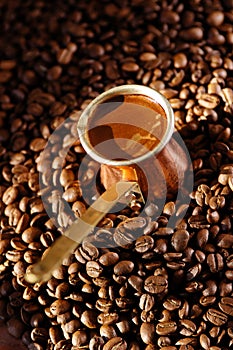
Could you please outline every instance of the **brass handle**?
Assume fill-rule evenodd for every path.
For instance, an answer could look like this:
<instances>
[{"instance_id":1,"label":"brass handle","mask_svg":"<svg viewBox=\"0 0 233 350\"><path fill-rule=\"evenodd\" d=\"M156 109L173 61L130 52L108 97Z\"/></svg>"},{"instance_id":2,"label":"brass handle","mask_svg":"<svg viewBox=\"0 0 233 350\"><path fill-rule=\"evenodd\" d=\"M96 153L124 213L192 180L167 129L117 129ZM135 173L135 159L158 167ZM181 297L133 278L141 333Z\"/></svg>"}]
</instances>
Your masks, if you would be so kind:
<instances>
[{"instance_id":1,"label":"brass handle","mask_svg":"<svg viewBox=\"0 0 233 350\"><path fill-rule=\"evenodd\" d=\"M25 280L30 283L46 282L51 277L52 273L62 262L65 258L69 256L72 252L82 241L87 235L111 209L116 203L123 200L126 205L130 203L132 198L131 199L130 193L138 193L140 201L144 202L143 196L137 182L121 181L114 184L101 195L86 211L83 215L72 223L63 235L58 238L51 247L46 255L25 274Z\"/></svg>"}]
</instances>

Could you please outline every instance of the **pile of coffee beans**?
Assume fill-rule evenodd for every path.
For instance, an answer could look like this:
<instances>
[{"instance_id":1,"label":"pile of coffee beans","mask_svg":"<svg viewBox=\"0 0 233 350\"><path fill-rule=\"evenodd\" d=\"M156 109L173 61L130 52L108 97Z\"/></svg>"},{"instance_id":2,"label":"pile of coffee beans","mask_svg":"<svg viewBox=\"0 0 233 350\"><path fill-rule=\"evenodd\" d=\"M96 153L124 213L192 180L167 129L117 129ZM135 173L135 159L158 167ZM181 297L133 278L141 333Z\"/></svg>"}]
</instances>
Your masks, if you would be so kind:
<instances>
[{"instance_id":1,"label":"pile of coffee beans","mask_svg":"<svg viewBox=\"0 0 233 350\"><path fill-rule=\"evenodd\" d=\"M233 217L233 80L232 76L233 66L233 6L231 0L165 0L63 1L1 0L0 5L1 20L0 63L0 304L0 318L6 322L10 335L21 339L29 350L76 350L80 349L101 350L208 350L227 350L233 345L233 237L232 233ZM106 215L97 228L53 274L47 283L28 284L24 279L25 272L44 254L73 218L82 215L88 205L83 199L86 191L93 188L96 165L90 158L82 168L83 175L76 178L85 153L77 137L76 123L81 112L93 98L113 86L132 83L141 84L158 90L168 98L174 110L176 125L190 152L194 171L194 185L189 205L168 201L160 213L156 201L146 204L143 215L139 215L142 208L138 203L119 212ZM47 204L58 221L56 225L45 209ZM170 217L178 218L174 228L168 225ZM105 239L113 245L102 248ZM63 188L63 196L59 196L59 188ZM40 153L47 147L43 158ZM53 134L60 125L60 132Z\"/></svg>"}]
</instances>

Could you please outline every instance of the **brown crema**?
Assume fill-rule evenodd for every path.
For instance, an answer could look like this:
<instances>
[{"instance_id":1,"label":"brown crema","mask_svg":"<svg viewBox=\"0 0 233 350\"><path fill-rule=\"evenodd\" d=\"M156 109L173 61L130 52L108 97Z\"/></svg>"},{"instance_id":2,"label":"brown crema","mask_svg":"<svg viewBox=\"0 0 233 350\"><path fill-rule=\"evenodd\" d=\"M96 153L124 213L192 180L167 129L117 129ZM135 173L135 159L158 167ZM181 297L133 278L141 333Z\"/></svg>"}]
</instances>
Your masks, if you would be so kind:
<instances>
[{"instance_id":1,"label":"brown crema","mask_svg":"<svg viewBox=\"0 0 233 350\"><path fill-rule=\"evenodd\" d=\"M167 127L167 120L165 112L161 106L150 98L142 95L134 95L129 94L112 97L106 100L95 108L90 116L88 128L88 135L92 146L104 157L108 159L120 160L127 159L134 159L154 149L159 143L164 134Z\"/></svg>"}]
</instances>

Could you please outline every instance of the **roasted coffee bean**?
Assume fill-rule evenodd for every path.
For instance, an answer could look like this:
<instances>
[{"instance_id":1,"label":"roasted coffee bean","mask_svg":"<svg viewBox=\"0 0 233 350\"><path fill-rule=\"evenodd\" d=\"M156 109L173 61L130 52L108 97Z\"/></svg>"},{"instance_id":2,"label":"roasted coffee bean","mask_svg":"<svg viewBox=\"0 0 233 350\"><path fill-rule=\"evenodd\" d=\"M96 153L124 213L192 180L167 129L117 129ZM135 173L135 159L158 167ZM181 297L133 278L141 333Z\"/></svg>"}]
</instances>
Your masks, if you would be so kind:
<instances>
[{"instance_id":1,"label":"roasted coffee bean","mask_svg":"<svg viewBox=\"0 0 233 350\"><path fill-rule=\"evenodd\" d=\"M149 311L152 309L155 303L154 297L152 295L148 294L142 294L140 298L139 305L139 306L142 310Z\"/></svg>"},{"instance_id":2,"label":"roasted coffee bean","mask_svg":"<svg viewBox=\"0 0 233 350\"><path fill-rule=\"evenodd\" d=\"M191 336L195 333L196 329L196 326L194 322L190 320L184 319L180 321L181 328L180 333L181 334L185 336Z\"/></svg>"},{"instance_id":3,"label":"roasted coffee bean","mask_svg":"<svg viewBox=\"0 0 233 350\"><path fill-rule=\"evenodd\" d=\"M27 245L22 241L20 237L16 237L12 239L10 243L11 243L12 248L16 249L17 250L22 251L26 249L27 247Z\"/></svg>"},{"instance_id":4,"label":"roasted coffee bean","mask_svg":"<svg viewBox=\"0 0 233 350\"><path fill-rule=\"evenodd\" d=\"M77 202L74 202L72 206L72 210L75 214L76 217L81 217L84 213L86 211L86 207L85 204L80 201L75 201Z\"/></svg>"},{"instance_id":5,"label":"roasted coffee bean","mask_svg":"<svg viewBox=\"0 0 233 350\"><path fill-rule=\"evenodd\" d=\"M74 52L76 51L76 45L72 43L70 43L67 48L61 49L58 51L57 56L57 61L61 64L65 65L69 63L70 63L71 60Z\"/></svg>"},{"instance_id":6,"label":"roasted coffee bean","mask_svg":"<svg viewBox=\"0 0 233 350\"><path fill-rule=\"evenodd\" d=\"M116 301L117 306L121 309L127 309L132 303L132 302L129 298L123 297L119 297L121 298L116 298L115 303Z\"/></svg>"},{"instance_id":7,"label":"roasted coffee bean","mask_svg":"<svg viewBox=\"0 0 233 350\"><path fill-rule=\"evenodd\" d=\"M57 286L55 291L55 295L57 299L61 299L68 295L70 288L69 284L67 282L63 282L61 283Z\"/></svg>"},{"instance_id":8,"label":"roasted coffee bean","mask_svg":"<svg viewBox=\"0 0 233 350\"><path fill-rule=\"evenodd\" d=\"M57 324L65 324L69 322L72 319L72 315L70 311L68 311L62 314L58 315L57 314L56 321L57 319Z\"/></svg>"},{"instance_id":9,"label":"roasted coffee bean","mask_svg":"<svg viewBox=\"0 0 233 350\"><path fill-rule=\"evenodd\" d=\"M124 246L131 245L133 241L137 238L142 235L142 231L146 226L147 223L145 218L141 217L134 217L136 218L131 218L121 222L116 229L115 233L114 234L114 239L117 245L120 246Z\"/></svg>"},{"instance_id":10,"label":"roasted coffee bean","mask_svg":"<svg viewBox=\"0 0 233 350\"><path fill-rule=\"evenodd\" d=\"M20 338L25 330L25 326L21 321L14 317L12 318L10 318L7 322L7 329L10 335L11 335L16 338Z\"/></svg>"},{"instance_id":11,"label":"roasted coffee bean","mask_svg":"<svg viewBox=\"0 0 233 350\"><path fill-rule=\"evenodd\" d=\"M208 310L206 314L207 319L212 323L217 326L220 326L226 323L228 319L228 317L223 313L215 309L212 308Z\"/></svg>"},{"instance_id":12,"label":"roasted coffee bean","mask_svg":"<svg viewBox=\"0 0 233 350\"><path fill-rule=\"evenodd\" d=\"M22 259L23 255L23 252L18 250L8 250L6 253L6 257L9 261L13 262L17 262Z\"/></svg>"},{"instance_id":13,"label":"roasted coffee bean","mask_svg":"<svg viewBox=\"0 0 233 350\"><path fill-rule=\"evenodd\" d=\"M206 349L210 349L210 339L206 336L208 335L202 334L200 336L200 345L203 347L201 348L208 350Z\"/></svg>"},{"instance_id":14,"label":"roasted coffee bean","mask_svg":"<svg viewBox=\"0 0 233 350\"><path fill-rule=\"evenodd\" d=\"M219 303L219 307L222 311L228 315L232 316L233 312L233 298L229 297L223 297Z\"/></svg>"},{"instance_id":15,"label":"roasted coffee bean","mask_svg":"<svg viewBox=\"0 0 233 350\"><path fill-rule=\"evenodd\" d=\"M159 322L156 326L156 333L159 335L168 335L175 332L177 328L177 326L176 322L172 321L168 321L166 322Z\"/></svg>"},{"instance_id":16,"label":"roasted coffee bean","mask_svg":"<svg viewBox=\"0 0 233 350\"><path fill-rule=\"evenodd\" d=\"M34 328L31 333L31 337L33 341L40 343L45 343L48 336L48 332L47 329L43 328L42 328L36 327L38 328Z\"/></svg>"},{"instance_id":17,"label":"roasted coffee bean","mask_svg":"<svg viewBox=\"0 0 233 350\"><path fill-rule=\"evenodd\" d=\"M102 313L98 315L97 319L100 324L105 324L107 325L114 324L118 321L119 317L119 315L115 312L112 312L108 313Z\"/></svg>"},{"instance_id":18,"label":"roasted coffee bean","mask_svg":"<svg viewBox=\"0 0 233 350\"><path fill-rule=\"evenodd\" d=\"M135 62L125 62L127 63L123 63L122 68L123 71L130 72L137 72L139 69L138 63L137 65Z\"/></svg>"},{"instance_id":19,"label":"roasted coffee bean","mask_svg":"<svg viewBox=\"0 0 233 350\"><path fill-rule=\"evenodd\" d=\"M222 248L227 248L225 249L232 247L233 241L232 235L227 233L226 234L222 234L218 235L218 239L217 237L218 242L217 245Z\"/></svg>"},{"instance_id":20,"label":"roasted coffee bean","mask_svg":"<svg viewBox=\"0 0 233 350\"><path fill-rule=\"evenodd\" d=\"M39 260L40 254L38 250L32 250L30 249L26 251L25 252L23 255L24 260L29 264L33 264L37 262Z\"/></svg>"},{"instance_id":21,"label":"roasted coffee bean","mask_svg":"<svg viewBox=\"0 0 233 350\"><path fill-rule=\"evenodd\" d=\"M63 198L68 202L73 202L77 201L81 196L82 194L81 188L77 186L73 187L69 187L63 194Z\"/></svg>"},{"instance_id":22,"label":"roasted coffee bean","mask_svg":"<svg viewBox=\"0 0 233 350\"><path fill-rule=\"evenodd\" d=\"M22 261L18 261L14 266L13 270L16 275L16 276L20 277L25 275L24 274L26 273L27 266L26 262Z\"/></svg>"},{"instance_id":23,"label":"roasted coffee bean","mask_svg":"<svg viewBox=\"0 0 233 350\"><path fill-rule=\"evenodd\" d=\"M181 300L180 300L174 296L168 296L164 302L163 304L164 308L170 311L173 311L180 308L181 304Z\"/></svg>"},{"instance_id":24,"label":"roasted coffee bean","mask_svg":"<svg viewBox=\"0 0 233 350\"><path fill-rule=\"evenodd\" d=\"M179 53L177 54L173 57L174 61L174 67L177 68L183 68L187 65L188 61L186 55L182 53Z\"/></svg>"},{"instance_id":25,"label":"roasted coffee bean","mask_svg":"<svg viewBox=\"0 0 233 350\"><path fill-rule=\"evenodd\" d=\"M110 339L117 336L117 333L114 327L109 325L102 325L100 328L100 333L101 337L106 337L104 338Z\"/></svg>"},{"instance_id":26,"label":"roasted coffee bean","mask_svg":"<svg viewBox=\"0 0 233 350\"><path fill-rule=\"evenodd\" d=\"M102 312L108 313L113 306L113 302L111 300L105 299L98 299L95 304L96 308Z\"/></svg>"},{"instance_id":27,"label":"roasted coffee bean","mask_svg":"<svg viewBox=\"0 0 233 350\"><path fill-rule=\"evenodd\" d=\"M65 332L69 333L73 333L72 334L80 328L80 321L76 319L72 320L71 320L64 324L64 328Z\"/></svg>"},{"instance_id":28,"label":"roasted coffee bean","mask_svg":"<svg viewBox=\"0 0 233 350\"><path fill-rule=\"evenodd\" d=\"M166 277L162 276L149 276L145 281L144 285L144 289L150 293L155 294L163 293L167 288L168 287L168 283Z\"/></svg>"},{"instance_id":29,"label":"roasted coffee bean","mask_svg":"<svg viewBox=\"0 0 233 350\"><path fill-rule=\"evenodd\" d=\"M117 323L116 325L119 330L121 334L125 334L130 332L130 324L128 320L124 319L118 322Z\"/></svg>"},{"instance_id":30,"label":"roasted coffee bean","mask_svg":"<svg viewBox=\"0 0 233 350\"><path fill-rule=\"evenodd\" d=\"M40 313L38 313L34 314L31 318L30 323L32 327L39 327L43 325L45 320L44 314Z\"/></svg>"},{"instance_id":31,"label":"roasted coffee bean","mask_svg":"<svg viewBox=\"0 0 233 350\"><path fill-rule=\"evenodd\" d=\"M142 341L146 344L153 343L155 334L155 327L153 323L143 322L140 328L140 334Z\"/></svg>"},{"instance_id":32,"label":"roasted coffee bean","mask_svg":"<svg viewBox=\"0 0 233 350\"><path fill-rule=\"evenodd\" d=\"M180 35L182 39L189 41L197 41L201 40L203 36L203 32L202 28L198 27L191 27L185 30L181 30Z\"/></svg>"},{"instance_id":33,"label":"roasted coffee bean","mask_svg":"<svg viewBox=\"0 0 233 350\"><path fill-rule=\"evenodd\" d=\"M157 231L154 232L155 235L162 236L167 236L173 234L174 230L172 228L166 227L159 227ZM165 224L166 226L166 223Z\"/></svg>"},{"instance_id":34,"label":"roasted coffee bean","mask_svg":"<svg viewBox=\"0 0 233 350\"><path fill-rule=\"evenodd\" d=\"M12 210L11 210L8 221L10 226L17 226L18 223L21 216L21 213L19 209L15 208Z\"/></svg>"},{"instance_id":35,"label":"roasted coffee bean","mask_svg":"<svg viewBox=\"0 0 233 350\"><path fill-rule=\"evenodd\" d=\"M97 328L98 325L97 320L97 313L95 311L91 310L87 310L83 312L81 316L81 321L86 327L91 328Z\"/></svg>"},{"instance_id":36,"label":"roasted coffee bean","mask_svg":"<svg viewBox=\"0 0 233 350\"><path fill-rule=\"evenodd\" d=\"M136 341L131 341L129 344L129 350L139 350L140 348L139 343Z\"/></svg>"},{"instance_id":37,"label":"roasted coffee bean","mask_svg":"<svg viewBox=\"0 0 233 350\"><path fill-rule=\"evenodd\" d=\"M108 341L107 342L103 347L103 350L109 350L113 349L120 350L126 350L127 348L127 344L123 338L119 337L114 337Z\"/></svg>"},{"instance_id":38,"label":"roasted coffee bean","mask_svg":"<svg viewBox=\"0 0 233 350\"><path fill-rule=\"evenodd\" d=\"M214 304L216 300L216 297L214 296L202 296L199 301L201 305L206 306L210 306Z\"/></svg>"},{"instance_id":39,"label":"roasted coffee bean","mask_svg":"<svg viewBox=\"0 0 233 350\"><path fill-rule=\"evenodd\" d=\"M233 269L233 254L231 254L231 255L227 257L226 261L227 267L231 269L232 267Z\"/></svg>"},{"instance_id":40,"label":"roasted coffee bean","mask_svg":"<svg viewBox=\"0 0 233 350\"><path fill-rule=\"evenodd\" d=\"M216 107L220 102L220 99L216 96L214 95L202 94L201 98L198 101L200 105L206 108L212 109Z\"/></svg>"},{"instance_id":41,"label":"roasted coffee bean","mask_svg":"<svg viewBox=\"0 0 233 350\"><path fill-rule=\"evenodd\" d=\"M197 264L193 266L194 267L189 268L187 272L186 279L189 281L195 278L200 273L202 268L201 264Z\"/></svg>"},{"instance_id":42,"label":"roasted coffee bean","mask_svg":"<svg viewBox=\"0 0 233 350\"><path fill-rule=\"evenodd\" d=\"M119 260L119 255L115 252L108 252L106 253L101 256L100 255L99 261L102 265L106 266L115 265Z\"/></svg>"},{"instance_id":43,"label":"roasted coffee bean","mask_svg":"<svg viewBox=\"0 0 233 350\"><path fill-rule=\"evenodd\" d=\"M99 336L94 335L91 339L89 343L89 349L92 350L97 350L101 348L101 346L105 345L104 344L104 341L102 337L97 337Z\"/></svg>"},{"instance_id":44,"label":"roasted coffee bean","mask_svg":"<svg viewBox=\"0 0 233 350\"><path fill-rule=\"evenodd\" d=\"M51 313L55 316L60 315L64 313L70 309L70 305L69 301L63 300L56 300L51 304L50 309Z\"/></svg>"},{"instance_id":45,"label":"roasted coffee bean","mask_svg":"<svg viewBox=\"0 0 233 350\"><path fill-rule=\"evenodd\" d=\"M222 270L223 268L223 260L222 256L218 253L216 254L209 254L207 257L207 263L209 266L211 272L215 273Z\"/></svg>"},{"instance_id":46,"label":"roasted coffee bean","mask_svg":"<svg viewBox=\"0 0 233 350\"><path fill-rule=\"evenodd\" d=\"M34 241L39 239L42 233L43 232L39 229L35 227L29 227L29 228L25 230L22 234L22 239L25 243L29 243L34 242Z\"/></svg>"},{"instance_id":47,"label":"roasted coffee bean","mask_svg":"<svg viewBox=\"0 0 233 350\"><path fill-rule=\"evenodd\" d=\"M0 253L2 254L6 252L8 248L9 246L10 248L10 239L1 239L0 242Z\"/></svg>"},{"instance_id":48,"label":"roasted coffee bean","mask_svg":"<svg viewBox=\"0 0 233 350\"><path fill-rule=\"evenodd\" d=\"M152 237L150 236L145 235L138 238L137 239L135 243L135 250L139 253L144 253L152 249L154 244L154 241Z\"/></svg>"},{"instance_id":49,"label":"roasted coffee bean","mask_svg":"<svg viewBox=\"0 0 233 350\"><path fill-rule=\"evenodd\" d=\"M75 176L74 172L70 169L63 169L61 172L60 177L60 181L61 185L65 187L66 186L67 186L69 182L71 182L75 180Z\"/></svg>"},{"instance_id":50,"label":"roasted coffee bean","mask_svg":"<svg viewBox=\"0 0 233 350\"><path fill-rule=\"evenodd\" d=\"M2 199L3 203L6 205L12 204L16 199L18 195L18 190L16 186L12 186L8 188L7 188L3 194Z\"/></svg>"},{"instance_id":51,"label":"roasted coffee bean","mask_svg":"<svg viewBox=\"0 0 233 350\"><path fill-rule=\"evenodd\" d=\"M114 273L117 275L122 275L129 274L133 271L134 267L134 263L132 261L125 260L118 262L114 267Z\"/></svg>"},{"instance_id":52,"label":"roasted coffee bean","mask_svg":"<svg viewBox=\"0 0 233 350\"><path fill-rule=\"evenodd\" d=\"M168 346L171 344L171 341L169 337L167 336L162 336L160 337L159 337L157 342L159 347Z\"/></svg>"},{"instance_id":53,"label":"roasted coffee bean","mask_svg":"<svg viewBox=\"0 0 233 350\"><path fill-rule=\"evenodd\" d=\"M23 299L27 300L31 300L35 298L36 296L36 291L29 287L26 287L23 294Z\"/></svg>"},{"instance_id":54,"label":"roasted coffee bean","mask_svg":"<svg viewBox=\"0 0 233 350\"><path fill-rule=\"evenodd\" d=\"M95 261L88 261L86 265L86 269L88 276L95 278L100 276L103 270L103 269L99 263Z\"/></svg>"},{"instance_id":55,"label":"roasted coffee bean","mask_svg":"<svg viewBox=\"0 0 233 350\"><path fill-rule=\"evenodd\" d=\"M181 230L179 230L175 231L172 237L172 243L174 247L174 249L178 252L184 251L188 244L189 239L189 235L188 231L179 229Z\"/></svg>"},{"instance_id":56,"label":"roasted coffee bean","mask_svg":"<svg viewBox=\"0 0 233 350\"><path fill-rule=\"evenodd\" d=\"M53 326L49 328L49 336L53 345L57 344L62 338L62 335L60 330L58 326Z\"/></svg>"},{"instance_id":57,"label":"roasted coffee bean","mask_svg":"<svg viewBox=\"0 0 233 350\"><path fill-rule=\"evenodd\" d=\"M143 287L143 279L140 277L135 275L131 275L128 280L129 283L132 287L133 288L138 292L141 292Z\"/></svg>"},{"instance_id":58,"label":"roasted coffee bean","mask_svg":"<svg viewBox=\"0 0 233 350\"><path fill-rule=\"evenodd\" d=\"M29 350L43 350L43 346L41 344L34 342L32 343L30 343L28 347Z\"/></svg>"},{"instance_id":59,"label":"roasted coffee bean","mask_svg":"<svg viewBox=\"0 0 233 350\"><path fill-rule=\"evenodd\" d=\"M202 229L198 231L197 236L197 241L200 248L204 248L208 241L209 235L209 231L206 229Z\"/></svg>"},{"instance_id":60,"label":"roasted coffee bean","mask_svg":"<svg viewBox=\"0 0 233 350\"><path fill-rule=\"evenodd\" d=\"M99 254L97 247L87 240L87 241L84 240L82 244L82 247L80 247L80 251L82 256L87 260L90 260L98 258Z\"/></svg>"},{"instance_id":61,"label":"roasted coffee bean","mask_svg":"<svg viewBox=\"0 0 233 350\"><path fill-rule=\"evenodd\" d=\"M155 315L153 311L146 311L144 310L142 311L140 316L142 321L146 323L150 323L154 321L155 317Z\"/></svg>"},{"instance_id":62,"label":"roasted coffee bean","mask_svg":"<svg viewBox=\"0 0 233 350\"><path fill-rule=\"evenodd\" d=\"M84 330L77 330L77 331L73 333L72 338L72 345L78 347L82 346L86 344L87 344L88 340L88 335L86 331Z\"/></svg>"}]
</instances>

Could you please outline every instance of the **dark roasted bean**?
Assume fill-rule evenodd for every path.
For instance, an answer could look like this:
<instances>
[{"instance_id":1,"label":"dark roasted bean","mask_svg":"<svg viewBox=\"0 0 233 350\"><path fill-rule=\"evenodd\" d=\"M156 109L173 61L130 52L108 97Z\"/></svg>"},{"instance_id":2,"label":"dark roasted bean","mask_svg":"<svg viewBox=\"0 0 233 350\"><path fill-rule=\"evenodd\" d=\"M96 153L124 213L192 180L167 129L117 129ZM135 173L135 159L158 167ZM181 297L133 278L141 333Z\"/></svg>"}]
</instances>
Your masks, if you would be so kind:
<instances>
[{"instance_id":1,"label":"dark roasted bean","mask_svg":"<svg viewBox=\"0 0 233 350\"><path fill-rule=\"evenodd\" d=\"M188 231L179 229L181 230L179 230L175 231L172 237L172 243L174 247L174 249L178 252L184 251L188 244L189 236L189 235Z\"/></svg>"},{"instance_id":2,"label":"dark roasted bean","mask_svg":"<svg viewBox=\"0 0 233 350\"><path fill-rule=\"evenodd\" d=\"M29 0L23 5L16 0L0 3L1 20L0 99L0 294L0 318L8 323L8 331L14 336L20 338L30 350L74 350L84 348L92 350L124 349L133 350L185 350L203 349L218 350L230 349L233 345L232 308L233 277L232 238L233 145L232 132L233 92L231 47L233 43L232 20L232 4L231 0L215 1L212 7L209 0L184 2L177 0L164 2L135 0L119 2L89 0L89 3L68 0L59 7L44 1L36 2ZM160 91L168 100L174 110L175 126L186 146L192 162L187 172L184 187L194 177L194 188L187 191L180 188L181 195L176 198L164 197L164 202L145 193L145 207L136 200L121 210L107 214L90 234L53 272L50 280L46 283L28 284L24 278L25 272L49 251L50 247L74 218L79 219L103 190L100 184L99 165L90 159L80 142L77 131L77 122L83 109L102 91L124 84L141 84Z\"/></svg>"},{"instance_id":3,"label":"dark roasted bean","mask_svg":"<svg viewBox=\"0 0 233 350\"><path fill-rule=\"evenodd\" d=\"M220 326L226 323L228 319L228 317L223 313L215 309L212 308L208 310L206 314L207 319L212 323L217 326Z\"/></svg>"},{"instance_id":4,"label":"dark roasted bean","mask_svg":"<svg viewBox=\"0 0 233 350\"><path fill-rule=\"evenodd\" d=\"M142 341L146 344L152 343L155 335L155 327L153 323L143 322L140 328L140 335L142 339Z\"/></svg>"},{"instance_id":5,"label":"dark roasted bean","mask_svg":"<svg viewBox=\"0 0 233 350\"><path fill-rule=\"evenodd\" d=\"M100 324L113 324L117 322L119 317L119 315L117 313L113 312L109 313L103 313L99 314L99 317L98 315L97 319Z\"/></svg>"},{"instance_id":6,"label":"dark roasted bean","mask_svg":"<svg viewBox=\"0 0 233 350\"><path fill-rule=\"evenodd\" d=\"M150 236L145 236L138 237L135 243L135 250L140 253L144 253L153 248L154 242L152 237Z\"/></svg>"},{"instance_id":7,"label":"dark roasted bean","mask_svg":"<svg viewBox=\"0 0 233 350\"><path fill-rule=\"evenodd\" d=\"M69 310L70 306L70 305L69 301L63 300L56 300L51 304L50 309L51 313L55 316L62 314Z\"/></svg>"},{"instance_id":8,"label":"dark roasted bean","mask_svg":"<svg viewBox=\"0 0 233 350\"><path fill-rule=\"evenodd\" d=\"M127 344L123 338L119 337L114 337L108 341L107 342L103 347L103 350L109 350L113 349L120 350L126 350L127 348Z\"/></svg>"},{"instance_id":9,"label":"dark roasted bean","mask_svg":"<svg viewBox=\"0 0 233 350\"><path fill-rule=\"evenodd\" d=\"M233 298L231 297L223 297L219 303L219 307L222 311L228 315L232 316L233 314Z\"/></svg>"},{"instance_id":10,"label":"dark roasted bean","mask_svg":"<svg viewBox=\"0 0 233 350\"><path fill-rule=\"evenodd\" d=\"M100 276L103 270L103 269L98 262L94 261L88 261L86 265L86 269L88 276L93 277L95 278Z\"/></svg>"},{"instance_id":11,"label":"dark roasted bean","mask_svg":"<svg viewBox=\"0 0 233 350\"><path fill-rule=\"evenodd\" d=\"M117 253L113 252L108 252L106 253L101 256L100 255L99 261L102 265L106 266L115 265L119 260L119 255Z\"/></svg>"},{"instance_id":12,"label":"dark roasted bean","mask_svg":"<svg viewBox=\"0 0 233 350\"><path fill-rule=\"evenodd\" d=\"M196 330L196 326L194 322L190 320L186 319L184 319L180 321L181 327L180 334L184 335L185 336L190 336L194 334Z\"/></svg>"},{"instance_id":13,"label":"dark roasted bean","mask_svg":"<svg viewBox=\"0 0 233 350\"><path fill-rule=\"evenodd\" d=\"M102 337L97 337L99 336L94 335L91 339L89 343L89 349L92 350L96 350L100 349L100 347L104 345L104 341Z\"/></svg>"},{"instance_id":14,"label":"dark roasted bean","mask_svg":"<svg viewBox=\"0 0 233 350\"><path fill-rule=\"evenodd\" d=\"M134 240L138 237L142 235L142 229L144 229L147 223L145 218L136 217L134 218L125 220L119 224L114 234L114 239L117 245L122 246L124 246L131 245Z\"/></svg>"},{"instance_id":15,"label":"dark roasted bean","mask_svg":"<svg viewBox=\"0 0 233 350\"><path fill-rule=\"evenodd\" d=\"M77 347L78 345L78 347L82 346L87 343L88 339L88 336L86 331L84 330L77 330L77 331L73 333L72 338L72 345Z\"/></svg>"},{"instance_id":16,"label":"dark roasted bean","mask_svg":"<svg viewBox=\"0 0 233 350\"><path fill-rule=\"evenodd\" d=\"M132 272L134 268L134 263L131 261L124 260L119 262L114 266L114 273L117 275L123 275L128 274Z\"/></svg>"},{"instance_id":17,"label":"dark roasted bean","mask_svg":"<svg viewBox=\"0 0 233 350\"><path fill-rule=\"evenodd\" d=\"M141 291L143 287L143 279L140 277L135 275L131 275L128 280L129 283L136 291L141 292Z\"/></svg>"},{"instance_id":18,"label":"dark roasted bean","mask_svg":"<svg viewBox=\"0 0 233 350\"><path fill-rule=\"evenodd\" d=\"M149 311L152 309L155 303L154 297L152 295L148 294L142 294L140 298L139 305L139 306L142 310Z\"/></svg>"},{"instance_id":19,"label":"dark roasted bean","mask_svg":"<svg viewBox=\"0 0 233 350\"><path fill-rule=\"evenodd\" d=\"M12 187L7 188L5 192L3 193L2 200L5 205L8 205L13 203L16 199L18 195L18 191L17 187L14 186L10 186Z\"/></svg>"},{"instance_id":20,"label":"dark roasted bean","mask_svg":"<svg viewBox=\"0 0 233 350\"><path fill-rule=\"evenodd\" d=\"M198 27L191 27L191 28L184 30L181 31L180 34L182 38L183 39L189 41L197 41L201 40L203 36L203 32L202 28Z\"/></svg>"},{"instance_id":21,"label":"dark roasted bean","mask_svg":"<svg viewBox=\"0 0 233 350\"><path fill-rule=\"evenodd\" d=\"M106 337L104 338L110 339L117 336L117 335L116 331L114 327L109 325L102 325L100 328L100 333L101 337Z\"/></svg>"},{"instance_id":22,"label":"dark roasted bean","mask_svg":"<svg viewBox=\"0 0 233 350\"><path fill-rule=\"evenodd\" d=\"M22 234L22 239L25 243L29 243L34 242L34 241L39 239L42 233L43 232L39 229L35 227L29 227L29 228L25 230Z\"/></svg>"},{"instance_id":23,"label":"dark roasted bean","mask_svg":"<svg viewBox=\"0 0 233 350\"><path fill-rule=\"evenodd\" d=\"M31 337L34 342L42 343L46 342L47 336L48 338L48 333L47 329L43 328L36 327L38 328L34 328L31 333Z\"/></svg>"},{"instance_id":24,"label":"dark roasted bean","mask_svg":"<svg viewBox=\"0 0 233 350\"><path fill-rule=\"evenodd\" d=\"M86 327L91 328L97 328L98 323L97 322L97 313L93 310L87 310L83 312L81 316L81 321Z\"/></svg>"},{"instance_id":25,"label":"dark roasted bean","mask_svg":"<svg viewBox=\"0 0 233 350\"><path fill-rule=\"evenodd\" d=\"M216 254L209 254L207 257L207 263L209 266L211 272L215 273L223 269L223 260L222 256L218 253Z\"/></svg>"},{"instance_id":26,"label":"dark roasted bean","mask_svg":"<svg viewBox=\"0 0 233 350\"><path fill-rule=\"evenodd\" d=\"M166 277L162 276L149 276L145 281L144 285L144 289L150 293L155 294L163 293L167 288L168 284Z\"/></svg>"},{"instance_id":27,"label":"dark roasted bean","mask_svg":"<svg viewBox=\"0 0 233 350\"><path fill-rule=\"evenodd\" d=\"M177 324L175 322L171 321L166 321L164 322L159 322L156 326L156 333L159 335L168 335L175 332L177 328Z\"/></svg>"},{"instance_id":28,"label":"dark roasted bean","mask_svg":"<svg viewBox=\"0 0 233 350\"><path fill-rule=\"evenodd\" d=\"M20 338L20 337L23 333L25 329L25 325L19 320L16 318L10 318L7 322L7 329L9 333L10 334L16 338Z\"/></svg>"},{"instance_id":29,"label":"dark roasted bean","mask_svg":"<svg viewBox=\"0 0 233 350\"><path fill-rule=\"evenodd\" d=\"M202 296L199 301L201 305L206 306L208 306L213 305L216 300L216 297L214 296Z\"/></svg>"},{"instance_id":30,"label":"dark roasted bean","mask_svg":"<svg viewBox=\"0 0 233 350\"><path fill-rule=\"evenodd\" d=\"M167 297L163 304L163 305L167 310L172 311L178 309L181 305L181 301L174 296L171 296Z\"/></svg>"},{"instance_id":31,"label":"dark roasted bean","mask_svg":"<svg viewBox=\"0 0 233 350\"><path fill-rule=\"evenodd\" d=\"M78 200L81 196L82 193L80 187L74 186L76 187L69 187L63 194L63 198L68 202L74 202Z\"/></svg>"},{"instance_id":32,"label":"dark roasted bean","mask_svg":"<svg viewBox=\"0 0 233 350\"><path fill-rule=\"evenodd\" d=\"M113 302L111 300L105 299L98 299L95 304L96 308L102 312L106 312L105 313L109 312L113 305Z\"/></svg>"}]
</instances>

